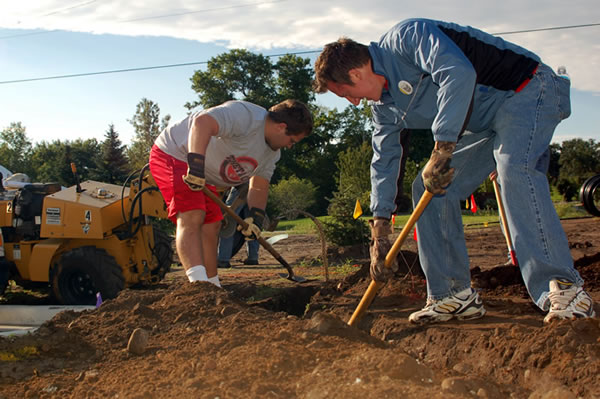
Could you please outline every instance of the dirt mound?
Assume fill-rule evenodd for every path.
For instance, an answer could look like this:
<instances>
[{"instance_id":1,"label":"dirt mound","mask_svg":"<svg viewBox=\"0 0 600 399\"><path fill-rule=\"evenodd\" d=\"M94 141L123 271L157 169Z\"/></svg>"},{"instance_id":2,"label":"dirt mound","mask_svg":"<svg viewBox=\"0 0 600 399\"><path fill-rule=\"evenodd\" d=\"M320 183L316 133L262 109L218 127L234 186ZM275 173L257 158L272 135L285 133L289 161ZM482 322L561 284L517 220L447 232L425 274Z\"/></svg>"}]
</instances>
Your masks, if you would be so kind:
<instances>
[{"instance_id":1,"label":"dirt mound","mask_svg":"<svg viewBox=\"0 0 600 399\"><path fill-rule=\"evenodd\" d=\"M239 398L351 398L364 397L461 398L551 397L572 398L600 398L600 322L599 318L543 324L543 314L535 308L525 292L516 269L497 265L507 256L500 230L468 230L469 251L479 269L472 269L473 281L479 286L488 314L480 320L423 326L409 325L407 315L423 306L426 297L425 282L419 274L402 272L382 288L356 328L346 324L369 285L368 260L356 258L352 273L342 276L334 273L338 267L332 262L330 282L323 281L321 265L310 266L307 257L320 255L320 240L301 236L296 247L292 237L277 247L299 275L310 277L308 282L300 285L274 276L283 270L261 251L261 266L247 267L234 260L234 268L220 271L224 290L205 283L188 284L180 268L171 273L162 285L146 290L128 290L92 311L60 313L33 334L0 339L0 398ZM600 235L597 218L564 224L571 244L590 243L570 246L573 256L600 313ZM417 257L410 241L402 255L409 266ZM491 255L484 256L482 240Z\"/></svg>"}]
</instances>

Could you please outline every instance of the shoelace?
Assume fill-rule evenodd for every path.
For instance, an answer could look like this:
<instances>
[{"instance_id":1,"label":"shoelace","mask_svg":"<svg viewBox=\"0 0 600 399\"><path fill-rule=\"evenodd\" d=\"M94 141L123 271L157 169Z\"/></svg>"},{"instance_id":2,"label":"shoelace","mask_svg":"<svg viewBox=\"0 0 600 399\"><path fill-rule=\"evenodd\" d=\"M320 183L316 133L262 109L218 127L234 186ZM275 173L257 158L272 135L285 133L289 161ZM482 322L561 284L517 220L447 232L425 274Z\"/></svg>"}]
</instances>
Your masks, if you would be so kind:
<instances>
[{"instance_id":1,"label":"shoelace","mask_svg":"<svg viewBox=\"0 0 600 399\"><path fill-rule=\"evenodd\" d=\"M555 292L550 292L548 296L551 303L551 309L557 310L561 310L566 309L571 302L572 302L576 295L577 287L572 287L572 288Z\"/></svg>"},{"instance_id":2,"label":"shoelace","mask_svg":"<svg viewBox=\"0 0 600 399\"><path fill-rule=\"evenodd\" d=\"M444 301L444 299L440 300L436 300L429 298L427 298L425 306L425 308L427 308L433 305L435 305ZM466 300L468 297L467 295L467 297L463 299L456 296L453 296L456 298L462 301ZM552 295L551 293L549 296L549 298L551 294Z\"/></svg>"}]
</instances>

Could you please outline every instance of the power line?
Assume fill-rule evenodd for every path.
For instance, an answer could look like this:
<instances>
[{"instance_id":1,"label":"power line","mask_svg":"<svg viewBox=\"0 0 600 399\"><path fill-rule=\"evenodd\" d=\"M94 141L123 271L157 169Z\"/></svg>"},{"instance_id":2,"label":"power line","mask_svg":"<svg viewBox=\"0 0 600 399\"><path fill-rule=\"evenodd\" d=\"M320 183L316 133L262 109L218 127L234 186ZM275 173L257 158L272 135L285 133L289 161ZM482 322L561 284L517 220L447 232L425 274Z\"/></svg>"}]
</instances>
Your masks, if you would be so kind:
<instances>
[{"instance_id":1,"label":"power line","mask_svg":"<svg viewBox=\"0 0 600 399\"><path fill-rule=\"evenodd\" d=\"M43 17L57 14L73 9L88 5L97 1L98 0L88 0L88 1L59 9L45 14L41 15Z\"/></svg>"},{"instance_id":2,"label":"power line","mask_svg":"<svg viewBox=\"0 0 600 399\"><path fill-rule=\"evenodd\" d=\"M59 9L40 15L40 17L44 17L53 15L57 14L73 9L81 7L86 6L97 1L98 0L88 0L88 1ZM0 37L0 39L10 39L14 38L30 36L44 34L59 32L58 28L53 30L49 30L38 32L34 32L18 34Z\"/></svg>"},{"instance_id":3,"label":"power line","mask_svg":"<svg viewBox=\"0 0 600 399\"><path fill-rule=\"evenodd\" d=\"M204 64L208 62L206 60L201 62L195 62L176 64L163 65L157 66L143 67L122 69L112 70L93 72L73 74L52 76L35 78L23 79L7 81L0 81L0 84L20 83L27 82L58 79L97 75L118 73L139 71L156 69L178 67L186 66Z\"/></svg>"},{"instance_id":4,"label":"power line","mask_svg":"<svg viewBox=\"0 0 600 399\"><path fill-rule=\"evenodd\" d=\"M56 29L54 30L35 32L33 32L17 34L5 36L0 37L0 40L5 39L10 39L22 37L38 35L53 33L59 32L61 30Z\"/></svg>"},{"instance_id":5,"label":"power line","mask_svg":"<svg viewBox=\"0 0 600 399\"><path fill-rule=\"evenodd\" d=\"M504 35L535 32L543 31L558 30L589 27L600 26L600 23L593 23L591 24L585 24L565 26L555 27L551 27L535 29L515 31L492 33L492 35Z\"/></svg>"},{"instance_id":6,"label":"power line","mask_svg":"<svg viewBox=\"0 0 600 399\"><path fill-rule=\"evenodd\" d=\"M111 70L94 72L80 73L76 74L60 75L44 77L23 79L6 81L0 81L0 84L20 83L45 80L49 80L69 78L98 75L140 71L147 70L170 68L205 64L209 61L200 61L196 62L163 65L143 67L132 68ZM306 51L302 51L298 52L267 55L268 58L275 57L280 57L286 55L294 55L314 53L320 52L322 50L310 50Z\"/></svg>"},{"instance_id":7,"label":"power line","mask_svg":"<svg viewBox=\"0 0 600 399\"><path fill-rule=\"evenodd\" d=\"M204 9L187 11L183 11L178 13L164 14L155 16L134 18L126 20L116 21L119 23L124 23L137 22L146 20L159 19L180 16L191 14L195 14L232 9L242 8L289 1L290 0L267 0L269 1L264 1L227 6L208 9ZM82 7L88 5L97 1L98 0L88 0L88 1L60 9L41 15L43 17L61 13L72 9ZM11 39L21 37L51 33L59 31L57 28L56 30L18 34L0 37L0 40L5 39Z\"/></svg>"},{"instance_id":8,"label":"power line","mask_svg":"<svg viewBox=\"0 0 600 399\"><path fill-rule=\"evenodd\" d=\"M5 81L0 81L0 84L8 84L47 80L70 78L88 76L140 71L196 65L207 64L209 61L201 61L195 62L163 65L133 68L121 69L102 71L63 75L13 80ZM568 29L600 26L600 23L593 23L591 24L585 24L565 26L514 31L491 33L494 35L504 35L533 32ZM279 57L285 55L295 55L317 53L322 50L309 50L307 51L294 52L272 55L268 55L265 57ZM286 0L276 0L279 1L288 1Z\"/></svg>"},{"instance_id":9,"label":"power line","mask_svg":"<svg viewBox=\"0 0 600 399\"><path fill-rule=\"evenodd\" d=\"M269 1L264 1L252 3L243 4L206 9L191 11L184 11L177 13L167 14L155 16L135 18L133 19L119 21L120 23L124 23L135 22L154 19L159 19L185 15L203 13L215 11L219 11L228 9L232 9L248 7L259 5L289 1L290 0L273 0Z\"/></svg>"}]
</instances>

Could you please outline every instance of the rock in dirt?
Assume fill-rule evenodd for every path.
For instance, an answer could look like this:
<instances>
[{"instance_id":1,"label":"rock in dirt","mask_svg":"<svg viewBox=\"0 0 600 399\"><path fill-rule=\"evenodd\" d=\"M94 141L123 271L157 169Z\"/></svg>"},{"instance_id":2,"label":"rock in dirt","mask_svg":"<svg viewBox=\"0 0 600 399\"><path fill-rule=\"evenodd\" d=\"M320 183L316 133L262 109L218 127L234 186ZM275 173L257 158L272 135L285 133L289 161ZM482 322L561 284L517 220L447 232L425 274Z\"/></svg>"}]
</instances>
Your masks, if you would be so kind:
<instances>
[{"instance_id":1,"label":"rock in dirt","mask_svg":"<svg viewBox=\"0 0 600 399\"><path fill-rule=\"evenodd\" d=\"M148 343L149 335L147 331L141 328L136 328L132 333L128 341L127 350L131 353L138 355L140 355L144 353L146 349Z\"/></svg>"},{"instance_id":2,"label":"rock in dirt","mask_svg":"<svg viewBox=\"0 0 600 399\"><path fill-rule=\"evenodd\" d=\"M334 315L321 312L317 312L319 313L315 313L308 323L308 329L311 331L324 334L333 333L337 330L343 330L347 328L346 324Z\"/></svg>"},{"instance_id":3,"label":"rock in dirt","mask_svg":"<svg viewBox=\"0 0 600 399\"><path fill-rule=\"evenodd\" d=\"M443 380L441 386L442 391L456 394L465 396L469 394L470 389L469 385L463 378L455 377L451 377Z\"/></svg>"},{"instance_id":4,"label":"rock in dirt","mask_svg":"<svg viewBox=\"0 0 600 399\"><path fill-rule=\"evenodd\" d=\"M359 328L352 327L335 315L327 312L315 312L309 321L307 321L306 328L309 331L315 333L332 336L336 336L348 339L357 340L363 342L368 342L377 346L384 346L385 344L381 341L373 337L364 331L357 329Z\"/></svg>"}]
</instances>

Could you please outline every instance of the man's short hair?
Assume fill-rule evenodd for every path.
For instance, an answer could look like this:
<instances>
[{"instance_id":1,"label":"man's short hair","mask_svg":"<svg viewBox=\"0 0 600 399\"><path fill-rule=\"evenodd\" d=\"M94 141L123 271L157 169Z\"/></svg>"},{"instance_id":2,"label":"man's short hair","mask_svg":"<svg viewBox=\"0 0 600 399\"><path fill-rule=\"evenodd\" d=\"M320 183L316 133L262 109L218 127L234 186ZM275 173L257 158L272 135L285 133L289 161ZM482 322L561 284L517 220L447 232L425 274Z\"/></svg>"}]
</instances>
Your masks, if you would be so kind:
<instances>
[{"instance_id":1,"label":"man's short hair","mask_svg":"<svg viewBox=\"0 0 600 399\"><path fill-rule=\"evenodd\" d=\"M285 123L287 126L286 134L294 136L304 133L306 136L310 135L313 128L313 120L312 115L307 106L298 100L288 99L271 107L268 111L268 117L273 121L277 123Z\"/></svg>"},{"instance_id":2,"label":"man's short hair","mask_svg":"<svg viewBox=\"0 0 600 399\"><path fill-rule=\"evenodd\" d=\"M324 93L328 91L327 84L330 82L353 85L349 75L350 70L364 66L371 60L369 51L367 46L356 42L346 37L342 37L335 42L330 43L326 45L318 57L315 63L315 78L313 82L313 88L316 93Z\"/></svg>"}]
</instances>

